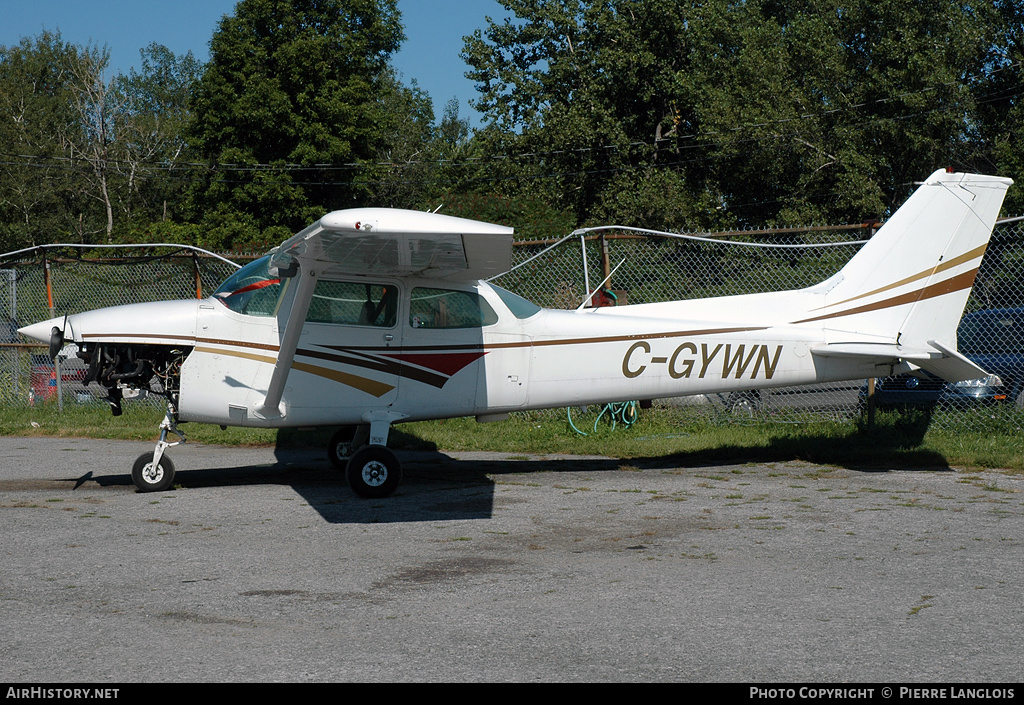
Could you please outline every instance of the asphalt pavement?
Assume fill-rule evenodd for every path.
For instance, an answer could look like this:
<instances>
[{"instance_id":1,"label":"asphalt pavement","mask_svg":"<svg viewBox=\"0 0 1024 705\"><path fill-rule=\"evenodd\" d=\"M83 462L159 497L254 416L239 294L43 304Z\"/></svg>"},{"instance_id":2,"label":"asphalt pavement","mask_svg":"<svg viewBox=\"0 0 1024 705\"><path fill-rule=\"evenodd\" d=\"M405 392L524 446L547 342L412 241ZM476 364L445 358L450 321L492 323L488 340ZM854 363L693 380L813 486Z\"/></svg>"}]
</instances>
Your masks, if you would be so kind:
<instances>
[{"instance_id":1,"label":"asphalt pavement","mask_svg":"<svg viewBox=\"0 0 1024 705\"><path fill-rule=\"evenodd\" d=\"M319 451L187 445L169 450L179 471L173 491L137 494L128 475L134 459L152 445L120 441L0 437L0 629L0 680L13 683L284 682L364 681L475 682L1010 683L1020 681L1024 646L1024 478L1001 473L923 470L860 471L798 462L679 467L671 458L627 461L590 457L543 457L485 453L404 453L405 482L388 500L357 499Z\"/></svg>"}]
</instances>

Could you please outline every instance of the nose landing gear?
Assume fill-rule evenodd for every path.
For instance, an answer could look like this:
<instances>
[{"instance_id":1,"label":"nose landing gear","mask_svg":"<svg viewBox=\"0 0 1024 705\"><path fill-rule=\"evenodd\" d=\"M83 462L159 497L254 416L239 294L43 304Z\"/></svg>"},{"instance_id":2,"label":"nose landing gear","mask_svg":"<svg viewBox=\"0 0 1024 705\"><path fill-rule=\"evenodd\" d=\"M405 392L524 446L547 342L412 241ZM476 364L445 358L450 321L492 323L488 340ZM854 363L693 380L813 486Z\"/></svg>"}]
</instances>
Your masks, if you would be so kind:
<instances>
[{"instance_id":1,"label":"nose landing gear","mask_svg":"<svg viewBox=\"0 0 1024 705\"><path fill-rule=\"evenodd\" d=\"M185 435L177 429L177 413L173 404L169 402L167 408L164 419L160 426L160 437L153 452L143 454L136 459L132 471L132 480L139 492L154 492L168 490L174 482L175 468L169 457L165 455L166 449L186 442ZM172 433L178 436L181 440L171 442L167 441L168 433Z\"/></svg>"}]
</instances>

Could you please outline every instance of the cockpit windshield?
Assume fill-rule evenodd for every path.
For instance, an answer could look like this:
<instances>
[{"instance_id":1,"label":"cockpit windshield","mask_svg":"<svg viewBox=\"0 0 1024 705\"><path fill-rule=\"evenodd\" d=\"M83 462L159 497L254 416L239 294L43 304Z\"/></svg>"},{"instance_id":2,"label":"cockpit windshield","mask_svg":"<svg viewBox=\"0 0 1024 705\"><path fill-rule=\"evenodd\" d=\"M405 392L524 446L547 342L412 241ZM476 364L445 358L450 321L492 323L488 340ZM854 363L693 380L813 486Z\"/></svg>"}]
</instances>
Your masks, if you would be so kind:
<instances>
[{"instance_id":1,"label":"cockpit windshield","mask_svg":"<svg viewBox=\"0 0 1024 705\"><path fill-rule=\"evenodd\" d=\"M252 262L239 270L222 283L212 296L236 313L258 316L271 316L275 314L278 300L282 287L280 278L270 276L269 269L270 257L266 256Z\"/></svg>"}]
</instances>

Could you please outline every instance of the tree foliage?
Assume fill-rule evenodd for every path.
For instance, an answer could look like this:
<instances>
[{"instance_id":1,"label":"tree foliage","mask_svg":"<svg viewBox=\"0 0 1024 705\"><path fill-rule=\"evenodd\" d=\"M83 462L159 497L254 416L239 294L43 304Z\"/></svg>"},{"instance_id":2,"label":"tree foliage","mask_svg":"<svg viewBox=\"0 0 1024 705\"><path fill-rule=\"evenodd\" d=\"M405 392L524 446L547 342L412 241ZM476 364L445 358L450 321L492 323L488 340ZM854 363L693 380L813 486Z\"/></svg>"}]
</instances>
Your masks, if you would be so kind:
<instances>
[{"instance_id":1,"label":"tree foliage","mask_svg":"<svg viewBox=\"0 0 1024 705\"><path fill-rule=\"evenodd\" d=\"M7 249L53 241L107 242L124 236L128 230L166 215L168 202L177 203L184 188L166 177L186 155L181 129L188 110L189 91L200 66L190 54L180 58L157 44L143 51L143 72L107 78L108 53L104 47L81 47L65 43L59 34L45 32L36 38L22 40L17 47L0 48L0 143L4 152L0 172L0 245Z\"/></svg>"},{"instance_id":2,"label":"tree foliage","mask_svg":"<svg viewBox=\"0 0 1024 705\"><path fill-rule=\"evenodd\" d=\"M162 45L152 43L141 52L141 72L131 68L128 76L121 79L120 86L130 118L120 133L121 151L120 167L135 199L129 205L139 212L135 219L142 221L164 221L181 217L184 196L191 163L196 156L186 139L185 130L191 115L192 89L202 74L203 65L189 52L179 57ZM129 215L135 215L129 207Z\"/></svg>"},{"instance_id":3,"label":"tree foliage","mask_svg":"<svg viewBox=\"0 0 1024 705\"><path fill-rule=\"evenodd\" d=\"M1024 214L1024 152L1020 145L1024 144L1024 52L1024 5L1018 0L997 0L993 4L998 16L996 46L998 50L993 59L992 77L978 90L979 116L976 128L980 137L989 148L985 161L979 161L978 169L1014 177L1018 185L1008 191L1004 210L1011 214Z\"/></svg>"},{"instance_id":4,"label":"tree foliage","mask_svg":"<svg viewBox=\"0 0 1024 705\"><path fill-rule=\"evenodd\" d=\"M198 85L189 137L196 150L209 162L208 172L195 190L196 218L248 223L259 231L271 226L300 227L329 210L364 203L368 190L349 165L373 158L383 141L381 126L387 116L381 96L393 87L387 63L403 37L395 0L241 0L232 16L225 16L211 40L211 59Z\"/></svg>"},{"instance_id":5,"label":"tree foliage","mask_svg":"<svg viewBox=\"0 0 1024 705\"><path fill-rule=\"evenodd\" d=\"M514 225L521 236L540 239L562 235L575 226L606 223L685 230L858 221L884 216L903 199L913 182L942 166L1009 176L1024 184L1024 7L1019 0L784 0L503 0L504 14L465 38L463 55L476 86L484 126L472 131L453 100L437 116L430 95L396 73L389 60L403 38L397 0L241 0L213 34L209 64L151 43L142 53L141 69L110 77L105 47L70 45L51 32L0 49L0 250L49 241L180 240L219 249L268 247L332 209L366 205L427 209ZM1009 192L1006 211L1024 212L1024 187Z\"/></svg>"},{"instance_id":6,"label":"tree foliage","mask_svg":"<svg viewBox=\"0 0 1024 705\"><path fill-rule=\"evenodd\" d=\"M0 159L0 242L6 250L50 241L56 233L66 233L72 226L74 214L81 211L80 195L82 178L67 159L80 131L74 108L70 67L77 57L78 48L64 42L59 34L44 33L37 38L25 38L16 46L0 48L0 143L3 153Z\"/></svg>"},{"instance_id":7,"label":"tree foliage","mask_svg":"<svg viewBox=\"0 0 1024 705\"><path fill-rule=\"evenodd\" d=\"M911 5L893 0L750 0L740 3L723 0L656 2L649 0L504 0L510 15L467 37L463 54L480 91L477 105L490 124L480 136L488 153L525 155L510 161L506 192L539 193L572 209L581 221L612 216L637 224L697 228L736 224L860 219L884 214L909 182L945 165L970 168L993 157L980 132L979 98L997 81L1008 41L1005 21L988 1L926 0Z\"/></svg>"}]
</instances>

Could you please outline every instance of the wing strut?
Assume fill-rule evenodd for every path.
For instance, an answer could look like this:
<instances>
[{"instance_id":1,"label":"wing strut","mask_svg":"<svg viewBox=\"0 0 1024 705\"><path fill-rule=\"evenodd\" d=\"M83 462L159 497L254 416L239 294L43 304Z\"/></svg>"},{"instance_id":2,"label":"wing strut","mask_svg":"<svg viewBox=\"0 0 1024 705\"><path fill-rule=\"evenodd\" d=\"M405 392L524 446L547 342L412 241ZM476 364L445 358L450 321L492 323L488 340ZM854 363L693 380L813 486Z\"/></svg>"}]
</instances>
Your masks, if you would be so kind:
<instances>
[{"instance_id":1,"label":"wing strut","mask_svg":"<svg viewBox=\"0 0 1024 705\"><path fill-rule=\"evenodd\" d=\"M284 415L280 405L284 389L292 364L316 283L316 271L300 265L298 276L298 286L285 329L274 370L264 399L254 410L265 418L280 417Z\"/></svg>"}]
</instances>

